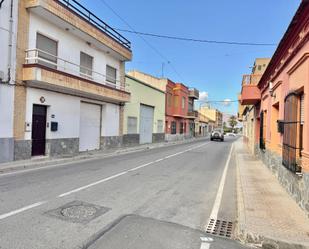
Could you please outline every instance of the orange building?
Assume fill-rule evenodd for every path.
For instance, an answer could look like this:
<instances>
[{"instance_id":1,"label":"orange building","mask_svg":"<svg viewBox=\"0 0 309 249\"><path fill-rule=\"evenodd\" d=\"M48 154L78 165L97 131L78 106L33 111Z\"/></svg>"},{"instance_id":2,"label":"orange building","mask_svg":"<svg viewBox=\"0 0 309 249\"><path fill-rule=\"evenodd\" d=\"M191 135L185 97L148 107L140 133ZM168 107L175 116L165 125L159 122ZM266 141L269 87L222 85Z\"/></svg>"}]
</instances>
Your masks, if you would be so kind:
<instances>
[{"instance_id":1,"label":"orange building","mask_svg":"<svg viewBox=\"0 0 309 249\"><path fill-rule=\"evenodd\" d=\"M296 13L258 84L250 89L242 92L241 100L255 100L247 104L254 104L255 112L255 139L256 146L255 151L278 178L280 182L302 208L309 213L309 100L309 1L302 1Z\"/></svg>"}]
</instances>

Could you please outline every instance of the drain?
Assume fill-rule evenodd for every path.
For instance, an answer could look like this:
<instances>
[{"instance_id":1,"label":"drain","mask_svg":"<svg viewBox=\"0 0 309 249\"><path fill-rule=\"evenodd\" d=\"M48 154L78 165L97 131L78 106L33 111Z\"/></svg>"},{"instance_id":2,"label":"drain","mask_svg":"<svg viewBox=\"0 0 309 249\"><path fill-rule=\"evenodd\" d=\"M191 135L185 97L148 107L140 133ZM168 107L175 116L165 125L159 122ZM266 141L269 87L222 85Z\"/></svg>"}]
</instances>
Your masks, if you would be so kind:
<instances>
[{"instance_id":1,"label":"drain","mask_svg":"<svg viewBox=\"0 0 309 249\"><path fill-rule=\"evenodd\" d=\"M46 212L47 215L50 216L63 220L72 222L77 223L86 223L105 213L111 209L104 207L80 201L74 201L69 203L68 203L56 209Z\"/></svg>"},{"instance_id":2,"label":"drain","mask_svg":"<svg viewBox=\"0 0 309 249\"><path fill-rule=\"evenodd\" d=\"M210 234L224 237L231 238L233 230L233 222L222 220L214 219L210 219L206 229L206 233Z\"/></svg>"}]
</instances>

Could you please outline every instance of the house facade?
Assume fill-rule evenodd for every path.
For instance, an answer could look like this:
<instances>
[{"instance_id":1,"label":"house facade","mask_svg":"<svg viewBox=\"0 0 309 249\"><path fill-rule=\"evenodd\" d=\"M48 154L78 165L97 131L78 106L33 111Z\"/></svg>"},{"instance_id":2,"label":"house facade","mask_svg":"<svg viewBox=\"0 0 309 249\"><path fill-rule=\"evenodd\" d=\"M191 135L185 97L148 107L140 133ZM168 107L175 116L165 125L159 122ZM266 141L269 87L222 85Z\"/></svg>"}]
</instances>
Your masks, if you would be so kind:
<instances>
[{"instance_id":1,"label":"house facade","mask_svg":"<svg viewBox=\"0 0 309 249\"><path fill-rule=\"evenodd\" d=\"M123 109L124 103L130 101L130 94L125 88L125 62L132 59L130 42L77 2L59 1L34 1L26 0L18 2L18 12L16 66L16 85L14 95L14 160L25 159L35 156L59 156L65 154L74 154L85 151L103 149L121 145L122 139L122 132Z\"/></svg>"},{"instance_id":2,"label":"house facade","mask_svg":"<svg viewBox=\"0 0 309 249\"><path fill-rule=\"evenodd\" d=\"M195 135L196 137L200 137L207 136L209 133L209 119L204 115L199 112L198 113L198 118L195 119Z\"/></svg>"},{"instance_id":3,"label":"house facade","mask_svg":"<svg viewBox=\"0 0 309 249\"><path fill-rule=\"evenodd\" d=\"M164 142L165 138L164 128L165 122L165 92L147 83L137 79L127 74L126 79L127 90L131 93L131 98L130 102L125 104L124 108L123 129L123 144L124 146L157 142Z\"/></svg>"},{"instance_id":4,"label":"house facade","mask_svg":"<svg viewBox=\"0 0 309 249\"><path fill-rule=\"evenodd\" d=\"M190 136L190 119L187 119L189 102L188 103L189 95L189 89L184 85L180 83L175 83L170 80L167 80L166 91L166 115L165 122L166 122L165 126L166 140L170 141L173 140L180 140Z\"/></svg>"},{"instance_id":5,"label":"house facade","mask_svg":"<svg viewBox=\"0 0 309 249\"><path fill-rule=\"evenodd\" d=\"M250 90L243 89L241 98L245 101L255 101L254 105L255 115L255 152L264 162L277 177L279 181L299 205L302 208L309 213L309 107L309 40L309 1L302 1L295 15L277 48L264 73L256 86L250 88Z\"/></svg>"},{"instance_id":6,"label":"house facade","mask_svg":"<svg viewBox=\"0 0 309 249\"><path fill-rule=\"evenodd\" d=\"M15 69L16 71L16 39L18 15L18 0L11 0L9 1L2 1L0 7L0 45L1 49L0 72L0 143L0 163L14 160L14 138L13 133L14 111Z\"/></svg>"},{"instance_id":7,"label":"house facade","mask_svg":"<svg viewBox=\"0 0 309 249\"><path fill-rule=\"evenodd\" d=\"M129 75L148 84L165 92L165 139L168 141L180 140L191 137L195 135L195 120L198 116L198 112L194 110L194 101L199 98L199 91L194 88L189 88L181 83L176 83L169 79L165 78L160 78L135 70L132 71L128 72L128 76Z\"/></svg>"},{"instance_id":8,"label":"house facade","mask_svg":"<svg viewBox=\"0 0 309 249\"><path fill-rule=\"evenodd\" d=\"M266 69L269 63L270 58L256 58L252 68L252 73L247 75L243 75L242 80L242 86L241 95L239 103L239 108L240 112L238 114L243 123L243 135L244 141L247 145L251 152L254 153L255 148L257 139L256 137L257 135L256 127L257 121L257 111L254 105L259 102L261 96L260 95L259 91L256 91L258 83Z\"/></svg>"},{"instance_id":9,"label":"house facade","mask_svg":"<svg viewBox=\"0 0 309 249\"><path fill-rule=\"evenodd\" d=\"M217 109L212 108L208 106L201 106L199 110L199 112L205 116L210 120L214 122L214 127L212 128L223 128L223 116L222 112L221 112Z\"/></svg>"}]
</instances>

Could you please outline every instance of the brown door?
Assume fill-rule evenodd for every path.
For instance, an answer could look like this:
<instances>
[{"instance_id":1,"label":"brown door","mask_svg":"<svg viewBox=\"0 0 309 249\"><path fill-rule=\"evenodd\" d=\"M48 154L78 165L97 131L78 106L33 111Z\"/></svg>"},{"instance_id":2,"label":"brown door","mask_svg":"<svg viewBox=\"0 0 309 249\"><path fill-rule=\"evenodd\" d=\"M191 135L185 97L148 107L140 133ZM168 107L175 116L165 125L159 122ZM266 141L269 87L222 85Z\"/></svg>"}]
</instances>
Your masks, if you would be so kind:
<instances>
[{"instance_id":1,"label":"brown door","mask_svg":"<svg viewBox=\"0 0 309 249\"><path fill-rule=\"evenodd\" d=\"M46 106L38 105L33 105L32 128L32 156L44 155L45 154L46 134Z\"/></svg>"}]
</instances>

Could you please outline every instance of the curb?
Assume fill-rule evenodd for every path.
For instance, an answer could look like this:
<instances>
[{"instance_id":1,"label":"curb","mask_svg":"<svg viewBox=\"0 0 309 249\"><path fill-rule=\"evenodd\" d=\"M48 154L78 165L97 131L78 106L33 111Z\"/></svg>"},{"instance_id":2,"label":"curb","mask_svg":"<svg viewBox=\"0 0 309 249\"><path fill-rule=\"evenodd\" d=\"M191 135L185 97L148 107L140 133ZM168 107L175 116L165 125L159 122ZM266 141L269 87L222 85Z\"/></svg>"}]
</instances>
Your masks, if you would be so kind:
<instances>
[{"instance_id":1,"label":"curb","mask_svg":"<svg viewBox=\"0 0 309 249\"><path fill-rule=\"evenodd\" d=\"M0 164L0 175L7 173L16 172L28 169L36 169L43 168L51 166L61 166L66 164L70 164L74 162L81 162L100 159L119 155L123 155L141 151L144 151L164 147L168 147L176 145L186 144L191 142L207 140L210 137L208 136L203 137L183 140L179 141L175 141L156 143L151 144L143 146L122 148L111 152L107 151L103 151L91 154L91 152L88 154L83 154L75 156L72 156L64 158L50 158L38 159L34 161L29 160L20 162L18 161ZM4 166L7 165L7 167Z\"/></svg>"},{"instance_id":2,"label":"curb","mask_svg":"<svg viewBox=\"0 0 309 249\"><path fill-rule=\"evenodd\" d=\"M240 243L257 248L270 249L309 249L309 246L304 245L295 243L291 243L287 241L280 240L262 235L253 231L251 231L246 228L245 207L243 196L243 189L241 184L239 168L239 164L237 156L235 156L236 168L236 179L237 199L236 197L237 205L237 220L235 230L235 239L239 241Z\"/></svg>"}]
</instances>

